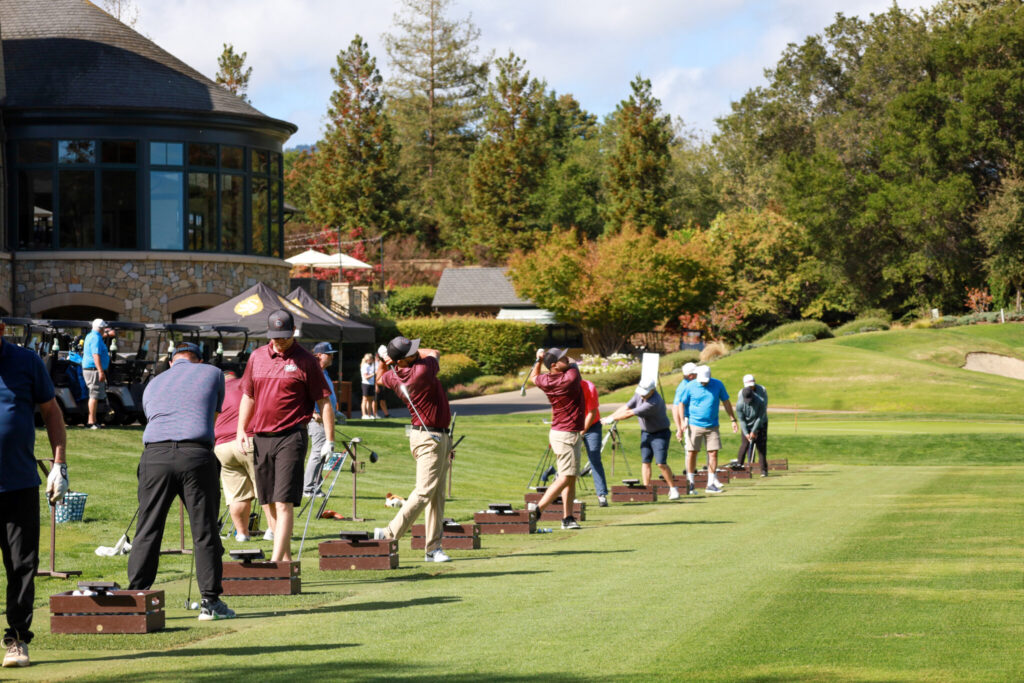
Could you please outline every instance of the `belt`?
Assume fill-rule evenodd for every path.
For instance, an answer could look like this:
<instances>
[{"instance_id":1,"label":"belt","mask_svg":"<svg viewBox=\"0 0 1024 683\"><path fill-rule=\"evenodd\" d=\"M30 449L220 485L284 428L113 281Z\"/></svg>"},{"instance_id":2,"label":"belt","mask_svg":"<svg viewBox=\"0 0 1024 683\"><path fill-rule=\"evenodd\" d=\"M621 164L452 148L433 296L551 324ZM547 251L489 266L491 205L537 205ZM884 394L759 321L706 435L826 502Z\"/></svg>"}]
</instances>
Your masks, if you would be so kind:
<instances>
[{"instance_id":1,"label":"belt","mask_svg":"<svg viewBox=\"0 0 1024 683\"><path fill-rule=\"evenodd\" d=\"M411 429L419 431L446 434L448 430L439 428L428 427L421 425L411 425Z\"/></svg>"},{"instance_id":2,"label":"belt","mask_svg":"<svg viewBox=\"0 0 1024 683\"><path fill-rule=\"evenodd\" d=\"M255 436L266 437L279 437L286 436L295 432L301 431L305 431L308 421L293 426L277 432L255 432Z\"/></svg>"},{"instance_id":3,"label":"belt","mask_svg":"<svg viewBox=\"0 0 1024 683\"><path fill-rule=\"evenodd\" d=\"M146 447L153 446L173 446L196 447L208 449L212 449L213 445L207 441L185 440L181 441L165 440L166 441L149 442L145 444Z\"/></svg>"}]
</instances>

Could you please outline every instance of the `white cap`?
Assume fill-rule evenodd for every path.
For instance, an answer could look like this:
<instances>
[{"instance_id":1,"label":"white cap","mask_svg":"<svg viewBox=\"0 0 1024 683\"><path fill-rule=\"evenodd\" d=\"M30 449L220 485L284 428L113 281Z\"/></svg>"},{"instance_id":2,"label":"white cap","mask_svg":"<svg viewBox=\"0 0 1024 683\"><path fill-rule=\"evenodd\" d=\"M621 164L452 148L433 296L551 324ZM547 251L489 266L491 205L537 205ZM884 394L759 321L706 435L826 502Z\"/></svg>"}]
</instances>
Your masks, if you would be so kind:
<instances>
[{"instance_id":1,"label":"white cap","mask_svg":"<svg viewBox=\"0 0 1024 683\"><path fill-rule=\"evenodd\" d=\"M696 373L698 366L692 362L688 362L683 365L682 370L683 375L685 376Z\"/></svg>"},{"instance_id":2,"label":"white cap","mask_svg":"<svg viewBox=\"0 0 1024 683\"><path fill-rule=\"evenodd\" d=\"M696 376L697 381L703 384L707 383L711 378L711 369L707 366L698 366L696 370Z\"/></svg>"},{"instance_id":3,"label":"white cap","mask_svg":"<svg viewBox=\"0 0 1024 683\"><path fill-rule=\"evenodd\" d=\"M642 396L645 396L654 390L656 386L656 383L654 379L647 379L641 381L636 388L635 393Z\"/></svg>"},{"instance_id":4,"label":"white cap","mask_svg":"<svg viewBox=\"0 0 1024 683\"><path fill-rule=\"evenodd\" d=\"M101 318L97 318L92 321L91 326L93 331L98 331L102 329L107 327L107 323Z\"/></svg>"},{"instance_id":5,"label":"white cap","mask_svg":"<svg viewBox=\"0 0 1024 683\"><path fill-rule=\"evenodd\" d=\"M746 374L743 378L743 387L750 387L755 385L755 378L753 374Z\"/></svg>"}]
</instances>

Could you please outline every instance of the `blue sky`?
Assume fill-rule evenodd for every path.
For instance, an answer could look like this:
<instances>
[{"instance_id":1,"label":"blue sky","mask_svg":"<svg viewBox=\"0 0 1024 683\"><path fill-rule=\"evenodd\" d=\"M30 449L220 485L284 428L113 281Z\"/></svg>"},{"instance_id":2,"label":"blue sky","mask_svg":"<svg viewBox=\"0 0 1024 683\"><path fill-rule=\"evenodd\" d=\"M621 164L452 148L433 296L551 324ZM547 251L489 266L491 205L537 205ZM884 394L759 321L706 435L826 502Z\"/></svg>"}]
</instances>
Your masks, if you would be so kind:
<instances>
[{"instance_id":1,"label":"blue sky","mask_svg":"<svg viewBox=\"0 0 1024 683\"><path fill-rule=\"evenodd\" d=\"M715 118L728 113L730 103L764 82L763 71L774 64L787 44L823 30L838 12L864 17L891 7L891 0L570 0L455 0L449 13L453 18L470 15L481 31L480 52L503 56L511 49L526 61L529 71L559 93L572 93L588 111L603 116L628 94L630 80L638 73L649 79L665 110L698 130L712 132ZM314 143L321 135L328 99L333 87L329 72L337 54L358 32L365 38L385 77L390 73L382 39L401 3L394 0L136 0L140 15L137 28L175 55L212 78L223 43L232 43L238 51L246 51L253 73L249 94L254 105L266 114L295 123L300 129L287 146ZM930 6L933 2L905 0L898 5L914 9Z\"/></svg>"}]
</instances>

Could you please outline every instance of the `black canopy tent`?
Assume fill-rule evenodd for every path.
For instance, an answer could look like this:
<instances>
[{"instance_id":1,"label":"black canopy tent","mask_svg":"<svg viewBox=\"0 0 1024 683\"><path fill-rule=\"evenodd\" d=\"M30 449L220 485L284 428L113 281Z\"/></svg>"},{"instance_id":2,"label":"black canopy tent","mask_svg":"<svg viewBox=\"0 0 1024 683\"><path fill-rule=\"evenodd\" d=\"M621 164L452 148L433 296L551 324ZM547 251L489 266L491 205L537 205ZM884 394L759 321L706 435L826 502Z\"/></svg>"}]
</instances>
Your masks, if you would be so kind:
<instances>
[{"instance_id":1,"label":"black canopy tent","mask_svg":"<svg viewBox=\"0 0 1024 683\"><path fill-rule=\"evenodd\" d=\"M289 301L261 281L230 300L204 311L181 318L178 322L190 324L207 325L233 325L247 328L251 337L266 338L268 315L275 310L284 308L289 311L294 319L298 338L302 341L319 340L337 342L342 338L342 327L340 323L321 316L310 310L305 310Z\"/></svg>"},{"instance_id":2,"label":"black canopy tent","mask_svg":"<svg viewBox=\"0 0 1024 683\"><path fill-rule=\"evenodd\" d=\"M298 287L287 295L287 299L298 307L340 325L343 331L342 338L343 343L351 343L372 344L375 340L375 328L371 325L358 322L334 312L315 299L304 288Z\"/></svg>"}]
</instances>

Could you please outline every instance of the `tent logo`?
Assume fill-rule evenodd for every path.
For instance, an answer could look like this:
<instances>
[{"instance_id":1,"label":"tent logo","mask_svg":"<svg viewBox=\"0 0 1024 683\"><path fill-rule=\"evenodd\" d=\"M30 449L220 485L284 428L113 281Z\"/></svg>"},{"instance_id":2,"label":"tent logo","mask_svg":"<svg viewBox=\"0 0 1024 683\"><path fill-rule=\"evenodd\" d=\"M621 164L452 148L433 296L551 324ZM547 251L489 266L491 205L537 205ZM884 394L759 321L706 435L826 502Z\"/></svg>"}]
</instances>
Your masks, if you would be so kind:
<instances>
[{"instance_id":1,"label":"tent logo","mask_svg":"<svg viewBox=\"0 0 1024 683\"><path fill-rule=\"evenodd\" d=\"M254 294L244 299L236 304L233 309L236 314L242 317L251 316L263 310L263 303L260 297Z\"/></svg>"}]
</instances>

